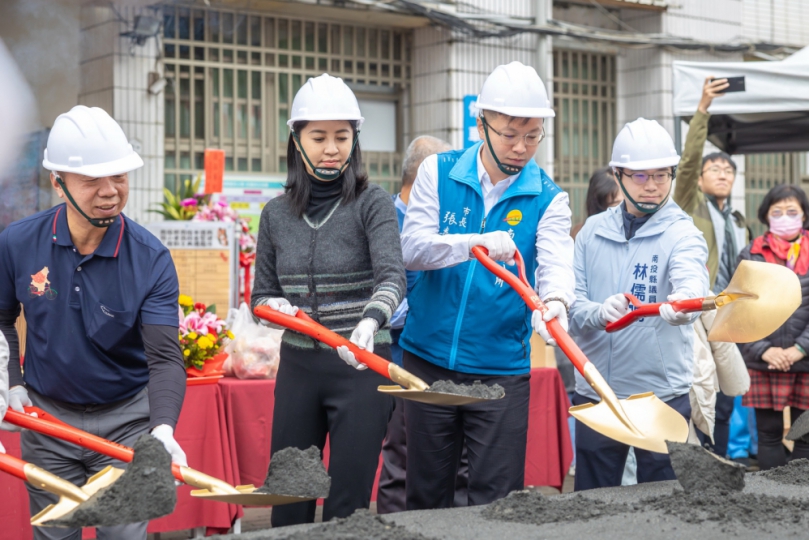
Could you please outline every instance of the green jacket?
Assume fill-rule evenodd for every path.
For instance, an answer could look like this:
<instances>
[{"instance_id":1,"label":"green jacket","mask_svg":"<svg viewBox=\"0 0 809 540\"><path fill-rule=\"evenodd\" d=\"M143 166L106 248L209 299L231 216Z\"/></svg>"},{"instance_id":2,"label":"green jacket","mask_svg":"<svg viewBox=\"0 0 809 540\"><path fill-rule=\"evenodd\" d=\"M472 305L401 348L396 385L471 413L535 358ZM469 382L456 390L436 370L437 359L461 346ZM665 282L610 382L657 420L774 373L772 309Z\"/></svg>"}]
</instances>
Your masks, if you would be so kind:
<instances>
[{"instance_id":1,"label":"green jacket","mask_svg":"<svg viewBox=\"0 0 809 540\"><path fill-rule=\"evenodd\" d=\"M710 115L696 111L689 125L689 129L686 139L685 144L677 170L674 194L674 200L693 220L697 228L702 232L708 247L708 265L710 289L714 288L719 265L719 256L715 234L707 199L699 189L698 182L702 168L703 147L706 140ZM737 211L733 211L732 215L738 227L746 228L745 217ZM750 240L747 234L746 241Z\"/></svg>"}]
</instances>

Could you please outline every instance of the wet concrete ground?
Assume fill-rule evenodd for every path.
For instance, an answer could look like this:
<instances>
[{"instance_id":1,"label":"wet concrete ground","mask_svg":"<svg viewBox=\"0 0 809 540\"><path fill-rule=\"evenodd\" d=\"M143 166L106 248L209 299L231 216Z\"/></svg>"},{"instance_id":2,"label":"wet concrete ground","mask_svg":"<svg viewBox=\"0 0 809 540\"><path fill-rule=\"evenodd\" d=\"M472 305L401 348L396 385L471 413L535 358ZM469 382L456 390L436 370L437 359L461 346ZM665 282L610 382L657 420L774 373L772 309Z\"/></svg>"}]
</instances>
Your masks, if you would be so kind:
<instances>
[{"instance_id":1,"label":"wet concrete ground","mask_svg":"<svg viewBox=\"0 0 809 540\"><path fill-rule=\"evenodd\" d=\"M445 510L413 511L383 516L386 520L429 538L459 540L569 539L597 538L601 540L650 540L680 538L726 538L758 540L771 537L788 538L806 538L809 534L809 515L795 516L796 522L786 520L751 526L735 523L726 524L709 521L698 523L687 523L680 518L652 510L646 510L594 519L582 522L551 523L539 526L487 520L481 516L482 507ZM617 488L610 488L581 492L583 496L608 502L629 504L638 503L645 498L668 495L681 488L676 481ZM755 474L746 475L746 485L743 493L788 497L809 501L809 491L804 487L779 484ZM224 540L246 540L283 539L296 532L329 525L313 524L220 537ZM570 493L557 498L571 498Z\"/></svg>"}]
</instances>

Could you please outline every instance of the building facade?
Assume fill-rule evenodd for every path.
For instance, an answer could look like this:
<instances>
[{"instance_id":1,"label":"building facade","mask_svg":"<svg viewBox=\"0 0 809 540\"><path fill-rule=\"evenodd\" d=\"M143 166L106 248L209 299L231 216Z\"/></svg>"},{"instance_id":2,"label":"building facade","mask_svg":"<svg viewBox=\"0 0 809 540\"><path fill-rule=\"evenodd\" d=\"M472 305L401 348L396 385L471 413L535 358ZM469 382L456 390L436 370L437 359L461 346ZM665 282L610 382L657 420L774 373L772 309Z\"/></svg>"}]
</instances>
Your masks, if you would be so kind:
<instances>
[{"instance_id":1,"label":"building facade","mask_svg":"<svg viewBox=\"0 0 809 540\"><path fill-rule=\"evenodd\" d=\"M326 72L344 78L355 91L367 120L360 138L368 176L393 193L398 188L402 154L412 137L428 134L442 138L458 148L470 143L468 104L494 66L516 60L535 67L546 83L556 110L536 159L570 195L575 221L584 219L584 198L591 173L608 163L614 136L623 124L640 116L657 120L674 135L676 123L672 113L672 62L676 60L737 61L767 58L654 45L624 45L614 40L597 40L523 30L529 26L590 29L592 34L657 34L719 44L741 40L777 43L796 50L809 44L809 4L800 0L599 0L472 0L464 3L442 2L459 27L415 11L383 9L372 2L316 0L287 1L256 0L247 4L233 0L154 2L136 1L70 2L78 45L76 64L62 69L79 71L75 103L106 108L121 124L146 164L132 175L128 214L142 223L159 218L148 211L162 200L164 187L171 190L202 173L205 148L226 150L226 187L265 196L284 182L288 134L286 125L293 96L308 78ZM806 156L778 155L739 158L742 179L734 192L734 206L747 209L748 216L767 187L782 181L799 182L806 169ZM160 22L158 34L138 41L123 34L150 18ZM47 128L55 116L44 114L43 127ZM492 27L512 29L495 36Z\"/></svg>"}]
</instances>

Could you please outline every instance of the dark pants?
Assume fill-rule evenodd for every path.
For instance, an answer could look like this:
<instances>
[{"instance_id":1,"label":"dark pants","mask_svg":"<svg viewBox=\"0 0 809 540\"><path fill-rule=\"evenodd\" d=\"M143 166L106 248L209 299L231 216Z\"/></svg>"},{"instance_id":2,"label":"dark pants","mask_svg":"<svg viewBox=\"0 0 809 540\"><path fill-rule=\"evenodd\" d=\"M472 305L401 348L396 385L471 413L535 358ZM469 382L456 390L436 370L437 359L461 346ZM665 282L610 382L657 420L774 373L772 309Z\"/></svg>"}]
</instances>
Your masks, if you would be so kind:
<instances>
[{"instance_id":1,"label":"dark pants","mask_svg":"<svg viewBox=\"0 0 809 540\"><path fill-rule=\"evenodd\" d=\"M85 406L65 403L47 398L29 389L29 393L32 403L65 423L106 439L131 447L140 436L148 431L150 412L147 393L145 389L129 399L111 404ZM125 463L63 441L33 431L23 430L21 436L22 458L78 486L84 485L90 477L109 465L125 469ZM145 540L147 535L147 521L111 527L101 527L97 529L97 539L102 540ZM81 540L81 528L33 527L34 540ZM47 506L57 502L58 497L31 484L26 484L29 494L29 506L32 517Z\"/></svg>"},{"instance_id":2,"label":"dark pants","mask_svg":"<svg viewBox=\"0 0 809 540\"><path fill-rule=\"evenodd\" d=\"M451 380L457 383L472 384L476 379L488 385L499 384L506 390L503 399L456 407L430 405L409 401L405 402L407 453L406 478L407 510L446 508L453 507L456 485L456 480L464 442L467 448L468 460L468 505L483 505L504 497L513 490L523 489L527 435L530 383L530 374L511 376L494 376L465 374L441 368L405 351L403 367L429 384L439 380Z\"/></svg>"},{"instance_id":3,"label":"dark pants","mask_svg":"<svg viewBox=\"0 0 809 540\"><path fill-rule=\"evenodd\" d=\"M755 408L758 437L758 461L760 470L766 470L776 467L786 465L787 461L786 450L783 444L784 429L783 412L772 409ZM809 458L809 444L798 439L794 445L791 459ZM805 411L791 407L790 411L792 424Z\"/></svg>"},{"instance_id":4,"label":"dark pants","mask_svg":"<svg viewBox=\"0 0 809 540\"><path fill-rule=\"evenodd\" d=\"M576 422L576 471L574 487L575 491L599 488L620 486L628 453L630 447L596 432L581 422ZM635 448L635 453L637 464L637 483L671 480L676 478L668 455ZM688 420L691 412L688 393L665 402ZM578 405L598 402L575 393L572 405Z\"/></svg>"},{"instance_id":5,"label":"dark pants","mask_svg":"<svg viewBox=\"0 0 809 540\"><path fill-rule=\"evenodd\" d=\"M323 508L323 520L350 516L356 509L369 507L374 479L381 449L392 407L391 397L376 390L379 385L389 384L388 380L369 369L358 371L341 360L333 349L301 350L282 343L280 364L277 376L272 431L271 454L289 446L304 449L314 445L323 450L328 434L330 447L329 475L331 479L331 489ZM316 501L273 507L271 522L273 527L313 522L316 508ZM377 345L374 353L390 359L389 346Z\"/></svg>"},{"instance_id":6,"label":"dark pants","mask_svg":"<svg viewBox=\"0 0 809 540\"><path fill-rule=\"evenodd\" d=\"M716 396L714 436L714 444L711 444L709 437L698 430L697 435L700 441L703 445L709 447L716 454L722 457L726 457L728 453L728 446L730 431L730 422L734 407L734 397L728 396L719 391Z\"/></svg>"}]
</instances>

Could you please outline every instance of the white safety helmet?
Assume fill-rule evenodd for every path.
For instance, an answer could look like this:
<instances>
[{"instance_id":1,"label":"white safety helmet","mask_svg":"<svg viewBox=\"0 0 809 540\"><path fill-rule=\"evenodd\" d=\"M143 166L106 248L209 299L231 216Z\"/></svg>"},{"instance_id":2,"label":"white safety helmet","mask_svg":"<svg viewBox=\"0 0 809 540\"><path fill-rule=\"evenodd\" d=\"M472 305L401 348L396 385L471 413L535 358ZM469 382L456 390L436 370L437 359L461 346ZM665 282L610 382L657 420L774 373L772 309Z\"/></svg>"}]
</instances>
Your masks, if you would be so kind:
<instances>
[{"instance_id":1,"label":"white safety helmet","mask_svg":"<svg viewBox=\"0 0 809 540\"><path fill-rule=\"evenodd\" d=\"M489 110L498 112L509 116L523 118L549 118L555 116L544 84L534 68L515 61L505 65L500 65L488 76L477 99L476 106L479 110Z\"/></svg>"},{"instance_id":2,"label":"white safety helmet","mask_svg":"<svg viewBox=\"0 0 809 540\"><path fill-rule=\"evenodd\" d=\"M290 119L286 123L292 129L294 123L300 121L345 120L357 122L357 130L364 121L357 100L354 94L341 78L328 75L324 73L319 77L311 78L302 86L294 97Z\"/></svg>"},{"instance_id":3,"label":"white safety helmet","mask_svg":"<svg viewBox=\"0 0 809 540\"><path fill-rule=\"evenodd\" d=\"M107 112L100 108L79 105L57 117L50 132L42 164L45 169L79 174L97 178L122 174L143 167L143 160L133 149L121 127Z\"/></svg>"},{"instance_id":4,"label":"white safety helmet","mask_svg":"<svg viewBox=\"0 0 809 540\"><path fill-rule=\"evenodd\" d=\"M610 167L631 169L635 171L677 166L680 159L670 135L657 121L639 118L634 121L626 124L617 136L614 142Z\"/></svg>"}]
</instances>

